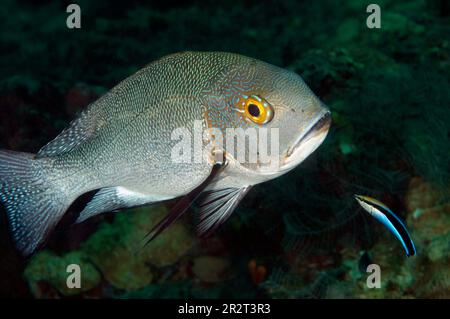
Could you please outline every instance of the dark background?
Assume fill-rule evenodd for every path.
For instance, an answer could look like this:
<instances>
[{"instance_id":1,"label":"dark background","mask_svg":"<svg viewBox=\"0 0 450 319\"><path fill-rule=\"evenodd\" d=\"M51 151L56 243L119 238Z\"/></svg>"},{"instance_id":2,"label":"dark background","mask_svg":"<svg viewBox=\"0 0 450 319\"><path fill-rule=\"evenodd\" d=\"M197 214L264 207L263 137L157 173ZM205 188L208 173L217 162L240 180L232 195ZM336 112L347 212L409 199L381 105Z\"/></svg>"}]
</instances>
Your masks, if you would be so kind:
<instances>
[{"instance_id":1,"label":"dark background","mask_svg":"<svg viewBox=\"0 0 450 319\"><path fill-rule=\"evenodd\" d=\"M70 226L71 217L89 198L89 194L77 201L43 250L26 261L17 255L9 239L6 221L2 210L0 254L0 296L51 298L183 298L187 297L208 298L450 298L449 250L450 234L449 176L450 170L450 41L450 13L448 0L377 1L381 8L381 29L366 28L368 1L167 1L142 3L138 1L77 1L81 8L81 29L66 28L66 2L3 0L0 7L0 148L34 152L54 137L85 107L119 82L146 64L166 54L187 50L224 51L236 52L296 71L332 110L334 123L324 144L296 170L276 180L255 187L220 231L208 240L197 239L191 229L194 213L173 227L142 254L135 256L132 249L142 234L163 216L165 207L160 205L100 216L78 226ZM406 258L399 242L357 205L353 198L354 193L369 195L384 202L406 221L418 249L418 256ZM71 262L82 266L82 290L66 289L66 267ZM365 268L370 263L378 263L382 270L382 289L367 289Z\"/></svg>"}]
</instances>

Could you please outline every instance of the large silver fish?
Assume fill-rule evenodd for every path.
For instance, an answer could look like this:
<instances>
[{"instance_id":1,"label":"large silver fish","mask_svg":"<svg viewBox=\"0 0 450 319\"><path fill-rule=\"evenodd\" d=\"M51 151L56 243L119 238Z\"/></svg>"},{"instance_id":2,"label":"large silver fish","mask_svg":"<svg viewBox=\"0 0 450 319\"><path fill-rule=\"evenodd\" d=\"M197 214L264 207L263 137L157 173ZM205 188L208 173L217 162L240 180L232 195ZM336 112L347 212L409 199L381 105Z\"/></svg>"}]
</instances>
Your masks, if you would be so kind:
<instances>
[{"instance_id":1,"label":"large silver fish","mask_svg":"<svg viewBox=\"0 0 450 319\"><path fill-rule=\"evenodd\" d=\"M57 137L35 154L0 151L0 198L6 209L10 226L17 248L25 255L29 255L40 245L62 217L73 201L86 192L99 190L78 217L77 223L104 212L153 203L186 195L174 211L148 236L153 237L179 217L201 192L207 197L202 201L199 230L204 233L214 230L227 219L239 202L253 185L276 178L297 166L323 142L330 125L330 112L318 99L297 74L263 62L236 54L217 52L186 52L167 56L150 64L120 83L91 105ZM215 144L214 151L224 154L224 164L217 169L216 158L204 150L214 142L207 134L201 135L202 148L193 147L193 158L201 158L201 161L181 162L173 160L173 150L179 141L173 138L173 132L182 126L194 135L196 123L200 123L201 129L216 128L224 131L228 128L258 128L277 129L277 165L238 161L226 144Z\"/></svg>"}]
</instances>

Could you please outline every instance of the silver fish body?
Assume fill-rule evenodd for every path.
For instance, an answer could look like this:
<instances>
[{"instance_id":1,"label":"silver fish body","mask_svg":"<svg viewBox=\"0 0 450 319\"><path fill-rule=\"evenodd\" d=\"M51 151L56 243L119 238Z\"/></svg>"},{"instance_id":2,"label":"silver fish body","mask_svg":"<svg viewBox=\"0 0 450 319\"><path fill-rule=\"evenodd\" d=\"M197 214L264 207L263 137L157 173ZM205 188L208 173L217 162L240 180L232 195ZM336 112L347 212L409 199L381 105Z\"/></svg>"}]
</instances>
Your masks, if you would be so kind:
<instances>
[{"instance_id":1,"label":"silver fish body","mask_svg":"<svg viewBox=\"0 0 450 319\"><path fill-rule=\"evenodd\" d=\"M224 145L223 150L227 165L205 189L214 205L207 205L203 228L222 223L229 215L251 186L280 176L298 165L323 142L330 124L329 112L311 91L298 75L263 62L236 54L217 52L185 52L168 56L150 64L123 81L90 106L57 137L41 149L36 155L0 150L0 198L6 208L13 236L18 248L26 255L32 253L54 227L74 200L86 192L99 190L92 200L80 214L78 223L97 214L174 198L186 195L208 178L215 163L210 153L203 150L213 144L212 140L201 134L201 147L193 147L191 156L201 161L174 162L172 151L179 141L173 138L173 132L183 127L194 137L196 125L202 131L212 128L223 130L230 128L276 128L278 132L278 166L272 167L263 164L239 162ZM245 112L239 107L250 97L270 103L272 119L263 124L250 121L247 108Z\"/></svg>"}]
</instances>

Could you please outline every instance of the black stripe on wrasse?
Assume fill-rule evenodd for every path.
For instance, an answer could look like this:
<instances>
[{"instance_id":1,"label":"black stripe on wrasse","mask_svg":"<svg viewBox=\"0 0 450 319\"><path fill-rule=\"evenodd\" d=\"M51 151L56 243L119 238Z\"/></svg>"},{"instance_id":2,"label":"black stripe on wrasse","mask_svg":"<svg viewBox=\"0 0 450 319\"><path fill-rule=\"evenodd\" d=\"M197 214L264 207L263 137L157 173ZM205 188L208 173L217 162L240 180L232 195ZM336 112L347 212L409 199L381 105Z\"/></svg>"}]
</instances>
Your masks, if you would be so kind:
<instances>
[{"instance_id":1,"label":"black stripe on wrasse","mask_svg":"<svg viewBox=\"0 0 450 319\"><path fill-rule=\"evenodd\" d=\"M398 217L385 205L380 203L380 204L375 201L370 200L363 196L356 195L357 198L367 204L373 207L383 214L387 218L391 225L385 225L391 231L391 227L396 230L399 234L403 245L405 249L407 257L416 255L416 249L411 237L403 221Z\"/></svg>"}]
</instances>

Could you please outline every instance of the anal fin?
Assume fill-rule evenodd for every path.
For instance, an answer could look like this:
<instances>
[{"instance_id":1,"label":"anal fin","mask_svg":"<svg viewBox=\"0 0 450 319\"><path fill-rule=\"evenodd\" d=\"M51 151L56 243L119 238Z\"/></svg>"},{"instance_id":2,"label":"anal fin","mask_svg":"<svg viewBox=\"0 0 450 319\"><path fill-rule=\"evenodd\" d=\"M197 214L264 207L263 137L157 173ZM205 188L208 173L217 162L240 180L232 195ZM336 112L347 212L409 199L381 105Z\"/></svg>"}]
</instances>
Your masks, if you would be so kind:
<instances>
[{"instance_id":1,"label":"anal fin","mask_svg":"<svg viewBox=\"0 0 450 319\"><path fill-rule=\"evenodd\" d=\"M131 191L123 187L106 187L108 188L103 188L98 191L80 214L75 223L80 223L91 217L95 216L102 213L120 210L121 209L149 204L156 201L164 200L164 198L158 198L154 196Z\"/></svg>"}]
</instances>

